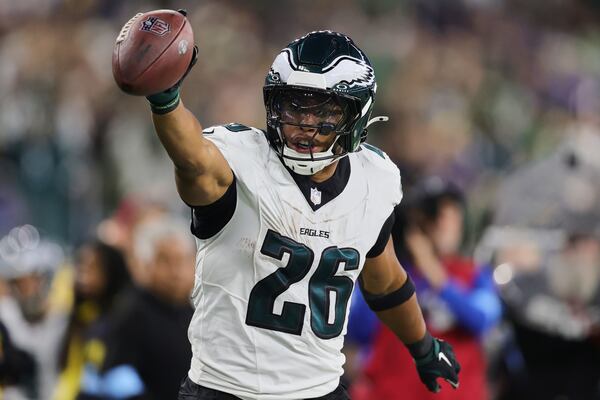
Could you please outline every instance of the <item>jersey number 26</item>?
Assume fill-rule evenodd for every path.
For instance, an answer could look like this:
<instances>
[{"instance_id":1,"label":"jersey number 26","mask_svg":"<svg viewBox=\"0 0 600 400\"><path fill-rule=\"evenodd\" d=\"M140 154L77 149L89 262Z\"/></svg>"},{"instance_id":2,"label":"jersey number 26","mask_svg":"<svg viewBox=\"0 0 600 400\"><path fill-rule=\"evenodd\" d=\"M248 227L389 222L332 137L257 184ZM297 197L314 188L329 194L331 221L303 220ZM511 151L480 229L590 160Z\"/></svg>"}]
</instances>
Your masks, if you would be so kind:
<instances>
[{"instance_id":1,"label":"jersey number 26","mask_svg":"<svg viewBox=\"0 0 600 400\"><path fill-rule=\"evenodd\" d=\"M302 331L306 309L306 305L298 303L285 301L280 315L274 313L274 304L277 297L284 292L293 284L303 279L310 271L314 258L314 252L306 246L269 229L261 249L261 253L278 260L282 260L285 252L289 255L287 266L278 269L258 282L252 289L249 299L246 320L247 325L299 335ZM347 304L353 289L353 281L348 277L336 275L339 265L344 262L344 271L356 270L359 266L359 252L352 248L340 248L333 246L323 250L317 268L309 280L308 290L309 306L311 314L311 328L316 335L324 340L340 336L345 321ZM332 297L336 304L331 308Z\"/></svg>"}]
</instances>

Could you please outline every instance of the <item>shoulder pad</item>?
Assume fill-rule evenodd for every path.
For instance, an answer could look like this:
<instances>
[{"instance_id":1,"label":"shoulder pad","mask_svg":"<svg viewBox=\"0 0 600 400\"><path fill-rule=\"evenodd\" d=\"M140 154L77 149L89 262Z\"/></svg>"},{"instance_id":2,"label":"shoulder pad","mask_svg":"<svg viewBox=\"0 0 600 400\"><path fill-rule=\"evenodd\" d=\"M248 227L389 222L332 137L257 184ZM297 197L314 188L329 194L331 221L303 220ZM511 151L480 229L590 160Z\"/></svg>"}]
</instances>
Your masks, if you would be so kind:
<instances>
[{"instance_id":1,"label":"shoulder pad","mask_svg":"<svg viewBox=\"0 0 600 400\"><path fill-rule=\"evenodd\" d=\"M252 131L256 133L265 133L261 130L253 127L249 127L245 125L238 123L231 123L224 125L214 125L203 129L203 134L211 134L219 132L219 133L224 131L227 132L235 132Z\"/></svg>"},{"instance_id":2,"label":"shoulder pad","mask_svg":"<svg viewBox=\"0 0 600 400\"><path fill-rule=\"evenodd\" d=\"M363 160L363 164L368 171L369 176L378 178L373 180L375 184L384 183L387 187L378 189L387 191L393 195L395 204L399 203L402 197L401 180L400 172L398 168L384 151L368 143L361 144L361 151L358 152L359 158ZM389 191L391 187L395 188L393 191Z\"/></svg>"},{"instance_id":3,"label":"shoulder pad","mask_svg":"<svg viewBox=\"0 0 600 400\"><path fill-rule=\"evenodd\" d=\"M379 156L384 159L386 158L386 154L380 149L377 147L365 142L360 146L363 148L371 151L375 153Z\"/></svg>"},{"instance_id":4,"label":"shoulder pad","mask_svg":"<svg viewBox=\"0 0 600 400\"><path fill-rule=\"evenodd\" d=\"M228 130L232 132L239 132L249 130L251 130L251 128L246 126L242 124L236 123L230 123L223 126Z\"/></svg>"}]
</instances>

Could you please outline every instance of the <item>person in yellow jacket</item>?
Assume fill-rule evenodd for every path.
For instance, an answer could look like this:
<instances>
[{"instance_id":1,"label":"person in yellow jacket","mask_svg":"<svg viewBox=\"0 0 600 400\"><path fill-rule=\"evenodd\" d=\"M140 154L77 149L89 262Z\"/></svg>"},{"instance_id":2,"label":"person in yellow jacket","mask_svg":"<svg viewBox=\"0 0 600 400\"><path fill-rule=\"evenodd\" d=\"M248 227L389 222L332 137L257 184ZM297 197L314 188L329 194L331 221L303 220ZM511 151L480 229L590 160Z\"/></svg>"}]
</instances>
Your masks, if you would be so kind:
<instances>
[{"instance_id":1,"label":"person in yellow jacket","mask_svg":"<svg viewBox=\"0 0 600 400\"><path fill-rule=\"evenodd\" d=\"M111 313L123 290L130 286L131 280L125 259L121 251L100 241L87 242L80 247L76 255L75 266L74 293L74 302L67 329L62 345L60 357L61 374L54 396L54 400L74 400L78 395L85 365L94 365L99 368L103 363L105 352L104 340L111 321Z\"/></svg>"}]
</instances>

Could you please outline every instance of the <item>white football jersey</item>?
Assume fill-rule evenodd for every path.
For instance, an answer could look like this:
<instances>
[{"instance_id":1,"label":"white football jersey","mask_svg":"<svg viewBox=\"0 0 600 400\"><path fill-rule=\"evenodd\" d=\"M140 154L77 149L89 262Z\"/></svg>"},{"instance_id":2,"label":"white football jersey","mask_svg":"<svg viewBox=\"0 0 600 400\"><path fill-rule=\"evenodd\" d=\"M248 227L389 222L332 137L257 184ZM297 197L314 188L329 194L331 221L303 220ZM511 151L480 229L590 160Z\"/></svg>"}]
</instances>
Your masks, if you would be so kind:
<instances>
[{"instance_id":1,"label":"white football jersey","mask_svg":"<svg viewBox=\"0 0 600 400\"><path fill-rule=\"evenodd\" d=\"M233 216L221 231L206 240L197 239L196 279L192 299L196 309L188 331L193 353L189 377L195 383L235 395L243 399L302 399L322 396L334 390L338 385L345 359L341 352L353 286L364 264L366 255L376 242L382 226L402 197L399 171L384 153L365 144L361 151L349 154L350 178L341 194L314 211L286 168L269 145L263 132L255 128L234 132L222 126L205 129L205 137L217 145L229 163L236 177L237 203ZM313 191L310 196L313 202L321 201L319 192Z\"/></svg>"}]
</instances>

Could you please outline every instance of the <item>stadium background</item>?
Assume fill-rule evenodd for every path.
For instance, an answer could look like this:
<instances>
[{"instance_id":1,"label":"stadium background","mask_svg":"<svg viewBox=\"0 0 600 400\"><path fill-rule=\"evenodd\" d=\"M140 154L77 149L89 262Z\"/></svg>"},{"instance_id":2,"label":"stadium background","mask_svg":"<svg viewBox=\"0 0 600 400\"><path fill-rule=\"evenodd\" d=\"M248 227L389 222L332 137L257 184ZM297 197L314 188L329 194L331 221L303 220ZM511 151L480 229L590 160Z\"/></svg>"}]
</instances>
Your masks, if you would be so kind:
<instances>
[{"instance_id":1,"label":"stadium background","mask_svg":"<svg viewBox=\"0 0 600 400\"><path fill-rule=\"evenodd\" d=\"M468 199L466 254L482 254L505 239L484 234L490 226L507 224L536 229L529 234L535 244L544 247L547 232L597 234L600 220L599 106L600 102L600 5L594 1L489 0L333 1L235 1L1 0L0 5L0 238L24 223L36 226L43 236L59 242L68 254L86 238L97 235L118 245L120 232L118 226L140 207L153 205L184 216L185 208L176 195L171 164L153 132L146 101L121 94L113 82L110 63L114 40L122 24L137 12L160 8L187 8L200 51L199 62L184 84L183 99L206 126L234 121L263 128L265 119L261 93L264 77L275 54L289 41L311 30L330 29L347 33L366 51L374 65L378 84L374 115L389 115L389 123L376 125L369 131L369 142L382 148L401 167L405 191L425 176L435 175L458 184ZM496 276L501 284L507 279L501 270ZM570 176L573 164L581 174Z\"/></svg>"}]
</instances>

